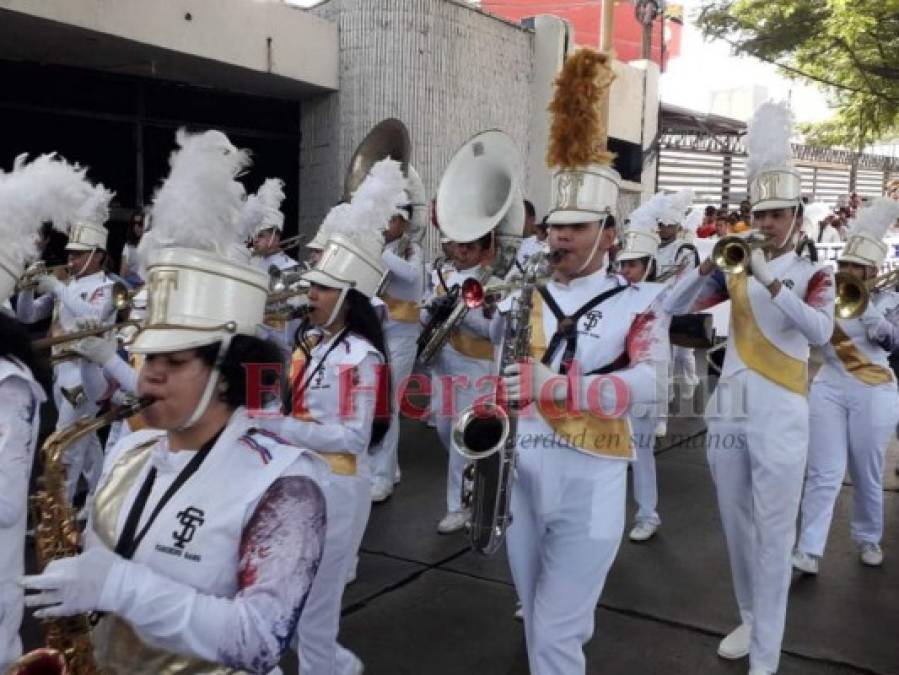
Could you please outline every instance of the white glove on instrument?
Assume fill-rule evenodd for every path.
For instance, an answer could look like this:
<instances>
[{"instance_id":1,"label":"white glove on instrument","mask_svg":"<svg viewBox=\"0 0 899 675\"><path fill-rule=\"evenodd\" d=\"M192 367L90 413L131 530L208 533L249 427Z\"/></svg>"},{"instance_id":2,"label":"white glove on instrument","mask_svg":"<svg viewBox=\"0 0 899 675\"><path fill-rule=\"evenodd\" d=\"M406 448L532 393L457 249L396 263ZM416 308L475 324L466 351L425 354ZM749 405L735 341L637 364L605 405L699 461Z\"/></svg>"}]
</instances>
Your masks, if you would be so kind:
<instances>
[{"instance_id":1,"label":"white glove on instrument","mask_svg":"<svg viewBox=\"0 0 899 675\"><path fill-rule=\"evenodd\" d=\"M528 361L508 366L502 376L502 382L505 389L505 394L508 401L522 407L539 398L545 399L549 398L562 401L567 398L567 379L552 370L541 362L530 359ZM546 386L554 377L556 382Z\"/></svg>"},{"instance_id":2,"label":"white glove on instrument","mask_svg":"<svg viewBox=\"0 0 899 675\"><path fill-rule=\"evenodd\" d=\"M77 341L72 348L76 352L88 360L98 365L102 366L116 355L117 347L117 341L114 336L106 337L89 336Z\"/></svg>"},{"instance_id":3,"label":"white glove on instrument","mask_svg":"<svg viewBox=\"0 0 899 675\"><path fill-rule=\"evenodd\" d=\"M45 274L38 277L36 284L37 291L41 294L56 294L65 286L62 282L54 276L49 274Z\"/></svg>"},{"instance_id":4,"label":"white glove on instrument","mask_svg":"<svg viewBox=\"0 0 899 675\"><path fill-rule=\"evenodd\" d=\"M40 593L25 596L25 605L29 607L40 607L33 614L38 618L51 618L77 615L99 610L111 609L100 606L100 599L107 579L113 567L117 562L126 563L124 559L101 545L98 545L77 556L55 560L49 563L42 574L22 576L20 583L26 590L36 590Z\"/></svg>"},{"instance_id":5,"label":"white glove on instrument","mask_svg":"<svg viewBox=\"0 0 899 675\"><path fill-rule=\"evenodd\" d=\"M771 285L776 279L774 275L769 268L767 260L763 251L759 249L754 249L751 254L750 270L752 274L763 286L767 287Z\"/></svg>"}]
</instances>

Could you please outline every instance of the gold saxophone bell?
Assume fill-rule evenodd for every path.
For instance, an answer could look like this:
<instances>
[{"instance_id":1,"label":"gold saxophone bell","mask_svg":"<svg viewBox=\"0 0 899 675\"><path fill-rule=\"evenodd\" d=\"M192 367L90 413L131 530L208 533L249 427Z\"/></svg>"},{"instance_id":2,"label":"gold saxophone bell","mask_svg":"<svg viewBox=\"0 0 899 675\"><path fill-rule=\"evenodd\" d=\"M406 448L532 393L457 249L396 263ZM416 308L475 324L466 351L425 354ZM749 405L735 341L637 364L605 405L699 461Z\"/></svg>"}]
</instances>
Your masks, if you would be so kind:
<instances>
[{"instance_id":1,"label":"gold saxophone bell","mask_svg":"<svg viewBox=\"0 0 899 675\"><path fill-rule=\"evenodd\" d=\"M867 281L861 280L846 272L838 272L835 276L835 314L837 318L844 320L854 319L864 313L870 301L871 293L892 289L899 281L899 267L888 272Z\"/></svg>"},{"instance_id":2,"label":"gold saxophone bell","mask_svg":"<svg viewBox=\"0 0 899 675\"><path fill-rule=\"evenodd\" d=\"M756 232L752 232L745 236L730 235L722 238L714 245L712 252L712 258L719 269L728 274L751 273L750 262L752 251L756 249L764 250L773 246L773 240Z\"/></svg>"}]
</instances>

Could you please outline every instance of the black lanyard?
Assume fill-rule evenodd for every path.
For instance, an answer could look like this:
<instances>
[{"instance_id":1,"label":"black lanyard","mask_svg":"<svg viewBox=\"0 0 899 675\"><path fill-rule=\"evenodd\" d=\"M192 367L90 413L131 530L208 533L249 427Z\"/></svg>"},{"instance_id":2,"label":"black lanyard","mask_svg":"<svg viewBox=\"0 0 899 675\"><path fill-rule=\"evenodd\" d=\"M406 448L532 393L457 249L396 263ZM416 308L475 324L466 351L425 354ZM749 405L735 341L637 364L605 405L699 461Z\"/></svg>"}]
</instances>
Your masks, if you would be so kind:
<instances>
[{"instance_id":1,"label":"black lanyard","mask_svg":"<svg viewBox=\"0 0 899 675\"><path fill-rule=\"evenodd\" d=\"M224 430L220 430L202 446L179 473L175 480L164 493L141 530L138 534L137 527L155 482L157 472L155 467L151 468L136 498L129 511L126 521L115 548L115 552L126 559L131 559L148 531L163 508L186 482L195 474Z\"/></svg>"},{"instance_id":2,"label":"black lanyard","mask_svg":"<svg viewBox=\"0 0 899 675\"><path fill-rule=\"evenodd\" d=\"M344 339L348 333L348 328L344 327L329 345L324 355L318 361L312 371L299 388L293 391L294 396L303 394L308 388L312 380L318 372L324 365L327 358L330 354ZM307 357L307 364L312 358L311 350L306 353ZM297 375L297 380L305 374L305 369Z\"/></svg>"},{"instance_id":3,"label":"black lanyard","mask_svg":"<svg viewBox=\"0 0 899 675\"><path fill-rule=\"evenodd\" d=\"M606 291L594 297L570 316L565 316L558 304L549 292L545 286L539 288L539 292L557 321L557 328L551 339L541 360L544 365L549 365L561 343L565 342L565 348L560 366L560 374L566 374L575 355L577 346L577 325L580 318L590 310L629 287L626 283Z\"/></svg>"}]
</instances>

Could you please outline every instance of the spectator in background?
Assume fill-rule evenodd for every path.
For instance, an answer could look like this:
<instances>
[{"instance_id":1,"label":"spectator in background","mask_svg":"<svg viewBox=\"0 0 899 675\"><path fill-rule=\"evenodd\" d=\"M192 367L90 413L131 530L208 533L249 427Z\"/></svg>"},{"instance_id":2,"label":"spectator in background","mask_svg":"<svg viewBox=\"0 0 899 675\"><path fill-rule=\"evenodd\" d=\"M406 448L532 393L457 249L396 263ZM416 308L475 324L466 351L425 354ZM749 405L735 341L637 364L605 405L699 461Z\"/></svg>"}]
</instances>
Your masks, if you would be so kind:
<instances>
[{"instance_id":1,"label":"spectator in background","mask_svg":"<svg viewBox=\"0 0 899 675\"><path fill-rule=\"evenodd\" d=\"M143 210L136 210L131 218L126 235L126 242L122 250L119 275L133 290L143 285L144 281L140 276L138 271L137 248L143 234L146 214Z\"/></svg>"},{"instance_id":2,"label":"spectator in background","mask_svg":"<svg viewBox=\"0 0 899 675\"><path fill-rule=\"evenodd\" d=\"M720 209L717 214L715 225L715 234L713 238L722 238L731 234L731 229L729 217L726 209Z\"/></svg>"},{"instance_id":3,"label":"spectator in background","mask_svg":"<svg viewBox=\"0 0 899 675\"><path fill-rule=\"evenodd\" d=\"M818 226L818 231L812 235L817 243L838 243L844 240L835 224L836 216L830 215L821 221Z\"/></svg>"},{"instance_id":4,"label":"spectator in background","mask_svg":"<svg viewBox=\"0 0 899 675\"><path fill-rule=\"evenodd\" d=\"M752 227L751 209L751 205L749 201L744 199L740 204L738 213L731 214L731 232L737 234L749 231Z\"/></svg>"},{"instance_id":5,"label":"spectator in background","mask_svg":"<svg viewBox=\"0 0 899 675\"><path fill-rule=\"evenodd\" d=\"M716 208L712 205L705 206L703 219L700 225L697 229L696 234L698 238L705 238L714 236L716 231L715 225L716 221Z\"/></svg>"}]
</instances>

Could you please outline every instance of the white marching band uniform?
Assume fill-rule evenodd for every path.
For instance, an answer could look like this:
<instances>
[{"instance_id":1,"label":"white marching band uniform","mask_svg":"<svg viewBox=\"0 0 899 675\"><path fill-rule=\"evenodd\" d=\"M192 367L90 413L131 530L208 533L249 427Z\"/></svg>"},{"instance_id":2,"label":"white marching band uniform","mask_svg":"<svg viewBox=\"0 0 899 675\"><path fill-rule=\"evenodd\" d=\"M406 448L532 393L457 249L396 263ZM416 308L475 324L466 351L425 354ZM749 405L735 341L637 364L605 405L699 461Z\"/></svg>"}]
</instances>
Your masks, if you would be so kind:
<instances>
[{"instance_id":1,"label":"white marching band uniform","mask_svg":"<svg viewBox=\"0 0 899 675\"><path fill-rule=\"evenodd\" d=\"M775 296L753 276L742 274L726 276L718 269L704 277L697 268L685 275L666 299L666 309L673 315L703 310L731 298L731 324L724 363L717 387L706 408L708 457L728 549L735 594L743 624L723 642L718 654L725 655L725 643L734 638L741 648L728 658L749 654L752 672L776 673L779 662L791 572L790 558L801 494L809 438L808 363L810 345L825 345L833 332L834 299L833 276L828 267L812 263L791 250L767 262L768 271L782 285ZM798 173L782 166L764 167L750 182L755 210L798 207L800 194ZM753 124L759 123L775 106L768 104L761 107ZM788 132L783 141L785 157L790 158Z\"/></svg>"},{"instance_id":2,"label":"white marching band uniform","mask_svg":"<svg viewBox=\"0 0 899 675\"><path fill-rule=\"evenodd\" d=\"M35 380L27 366L11 358L0 358L0 671L5 672L7 667L21 655L22 648L19 633L24 607L23 590L18 581L24 572L26 533L28 508L28 491L39 429L40 406L46 398L43 389Z\"/></svg>"},{"instance_id":3,"label":"white marching band uniform","mask_svg":"<svg viewBox=\"0 0 899 675\"><path fill-rule=\"evenodd\" d=\"M397 455L400 431L399 389L412 372L415 362L417 341L422 329L419 320L419 304L423 296L424 274L422 249L418 243L402 237L386 245L382 257L389 274L386 287L381 295L387 314L383 324L384 334L389 355L391 375L391 400L395 402L389 429L372 458L372 475L373 487L389 493L398 478L399 468Z\"/></svg>"},{"instance_id":4,"label":"white marching band uniform","mask_svg":"<svg viewBox=\"0 0 899 675\"><path fill-rule=\"evenodd\" d=\"M809 400L811 433L797 549L800 553L818 558L823 555L836 501L848 466L854 488L850 537L859 546L879 546L883 533L883 480L885 452L899 421L899 398L894 375L888 363L889 352L899 347L899 295L894 291L879 291L871 294L867 309L858 319L837 319L833 337L823 348L823 364L812 383ZM877 206L883 213L873 227L880 230L873 237L861 226L875 207L860 211L858 222L839 260L879 269L886 254L886 247L881 241L882 236L899 215L899 205L889 200L880 200Z\"/></svg>"},{"instance_id":5,"label":"white marching band uniform","mask_svg":"<svg viewBox=\"0 0 899 675\"><path fill-rule=\"evenodd\" d=\"M432 405L435 412L436 429L441 442L448 454L446 493L447 515L463 513L461 501L462 475L467 460L454 450L451 435L452 425L456 415L474 403L475 399L492 394L494 383L490 379L494 372L494 349L490 337L491 323L480 309L468 311L456 330L452 333L431 364L432 380L437 385L432 387ZM461 270L453 269L444 277L448 290L457 285L461 286L466 279L480 279L483 274L484 267L476 266ZM434 271L432 281L435 291L428 301L445 292ZM428 310L422 309L422 322L427 323ZM497 279L491 276L486 283L496 283Z\"/></svg>"},{"instance_id":6,"label":"white marching band uniform","mask_svg":"<svg viewBox=\"0 0 899 675\"><path fill-rule=\"evenodd\" d=\"M682 265L682 271L668 279L666 284L669 288L673 287L679 277L688 271L696 267L696 257L695 248L689 243L680 238L676 238L667 244L660 243L656 256L657 267L658 273L663 273L667 270ZM680 377L688 392L692 392L699 383L699 379L696 372L695 354L693 348L677 345L671 345L671 377L676 379Z\"/></svg>"},{"instance_id":7,"label":"white marching band uniform","mask_svg":"<svg viewBox=\"0 0 899 675\"><path fill-rule=\"evenodd\" d=\"M33 323L54 316L54 323L50 335L78 331L77 321L86 319L107 325L114 324L116 312L112 292L114 280L100 271L59 285L53 292L35 298L32 290L22 291L17 298L17 318L24 323ZM58 363L53 370L53 396L58 415L56 429L63 429L79 419L94 416L99 408L97 401L85 395L80 395L74 407L63 394L64 390L74 391L83 386L82 364L77 360ZM92 494L102 466L102 455L99 441L95 433L74 443L66 450L67 476L67 496L70 501L74 498L80 476L84 474ZM79 234L95 248L105 250L106 231L103 227L91 228L77 226L73 229L68 248L78 244Z\"/></svg>"}]
</instances>

